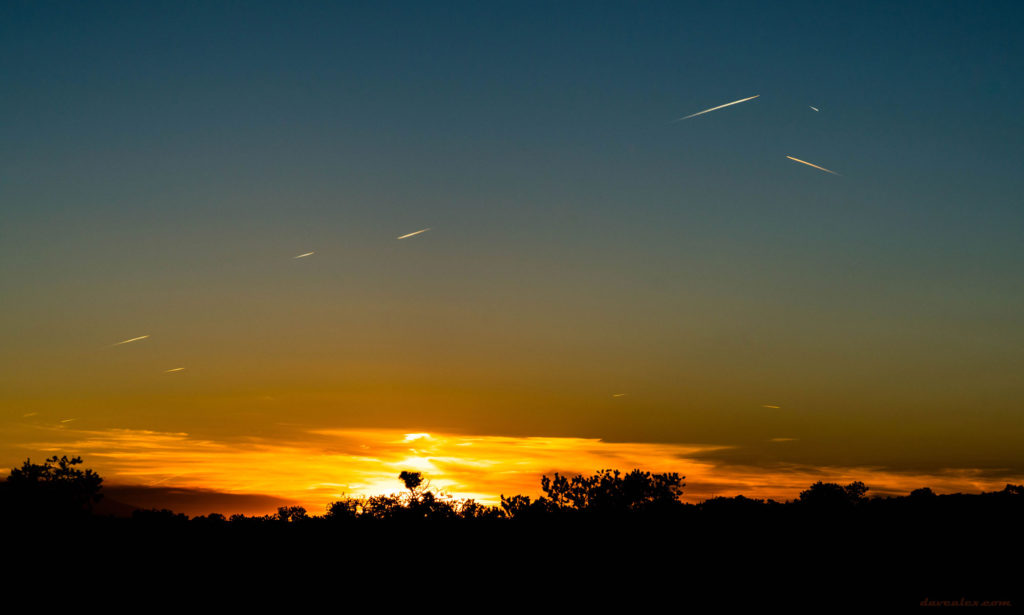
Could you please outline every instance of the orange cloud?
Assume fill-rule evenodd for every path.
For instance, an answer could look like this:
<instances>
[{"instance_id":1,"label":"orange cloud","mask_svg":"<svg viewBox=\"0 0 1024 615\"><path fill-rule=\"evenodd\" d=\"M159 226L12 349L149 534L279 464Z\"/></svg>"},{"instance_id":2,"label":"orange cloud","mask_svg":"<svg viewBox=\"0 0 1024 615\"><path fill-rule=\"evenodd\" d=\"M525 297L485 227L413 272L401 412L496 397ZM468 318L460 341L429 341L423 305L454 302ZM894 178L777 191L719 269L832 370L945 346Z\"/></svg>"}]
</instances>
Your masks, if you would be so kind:
<instances>
[{"instance_id":1,"label":"orange cloud","mask_svg":"<svg viewBox=\"0 0 1024 615\"><path fill-rule=\"evenodd\" d=\"M618 443L586 438L481 436L439 433L410 433L389 429L307 430L293 442L254 439L215 441L179 433L121 429L91 430L49 429L50 440L29 446L45 454L69 452L86 457L87 465L97 470L110 484L137 485L209 490L229 494L259 494L301 503L315 515L343 494L364 495L398 492L402 487L396 476L402 470L423 471L434 489L491 504L499 503L499 494L539 495L539 478L544 474L592 473L604 467L626 471L636 468L657 472L678 472L686 477L686 501L698 501L716 495L743 495L760 498L791 499L816 480L846 483L862 479L877 493L902 493L926 485L940 492L977 491L1003 486L970 469L930 474L907 474L868 468L818 468L795 466L764 468L718 465L711 461L693 459L695 455L727 447L647 443Z\"/></svg>"}]
</instances>

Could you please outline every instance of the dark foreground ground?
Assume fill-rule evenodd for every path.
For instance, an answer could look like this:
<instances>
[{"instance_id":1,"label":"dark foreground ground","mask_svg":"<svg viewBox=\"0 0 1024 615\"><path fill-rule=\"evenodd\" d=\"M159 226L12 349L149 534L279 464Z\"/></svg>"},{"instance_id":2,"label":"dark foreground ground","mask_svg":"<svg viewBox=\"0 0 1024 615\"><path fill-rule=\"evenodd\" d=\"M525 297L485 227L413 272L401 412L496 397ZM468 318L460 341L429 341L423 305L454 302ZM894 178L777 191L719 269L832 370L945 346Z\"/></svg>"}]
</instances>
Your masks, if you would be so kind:
<instances>
[{"instance_id":1,"label":"dark foreground ground","mask_svg":"<svg viewBox=\"0 0 1024 615\"><path fill-rule=\"evenodd\" d=\"M582 515L527 521L504 519L436 521L382 521L310 519L296 523L246 523L94 518L64 523L8 525L5 561L15 567L5 578L8 596L21 591L33 597L31 612L52 612L64 605L119 610L237 610L275 605L290 610L350 611L358 604L386 610L474 610L482 609L656 612L741 612L796 609L818 612L966 609L974 607L1006 612L1022 603L1020 513L1009 508L979 509L972 512L904 510L875 516L859 511L781 510L726 511L669 518L587 518Z\"/></svg>"},{"instance_id":2,"label":"dark foreground ground","mask_svg":"<svg viewBox=\"0 0 1024 615\"><path fill-rule=\"evenodd\" d=\"M878 612L958 609L1011 610L1022 604L1021 522L1024 517L1024 486L1014 484L990 493L937 495L925 487L900 497L865 497L870 488L858 481L845 486L819 481L787 503L737 497L688 504L681 502L682 476L604 470L592 476L541 478L542 497L503 497L499 508L430 493L420 473L404 471L398 476L408 489L404 494L340 499L319 516L293 506L263 517L209 515L192 519L170 511L136 510L122 518L97 514L102 478L77 468L82 459L53 456L42 466L28 461L0 484L0 526L4 532L2 561L10 571L2 577L0 612L121 611L143 612L350 611L466 611L470 610L600 612Z\"/></svg>"}]
</instances>

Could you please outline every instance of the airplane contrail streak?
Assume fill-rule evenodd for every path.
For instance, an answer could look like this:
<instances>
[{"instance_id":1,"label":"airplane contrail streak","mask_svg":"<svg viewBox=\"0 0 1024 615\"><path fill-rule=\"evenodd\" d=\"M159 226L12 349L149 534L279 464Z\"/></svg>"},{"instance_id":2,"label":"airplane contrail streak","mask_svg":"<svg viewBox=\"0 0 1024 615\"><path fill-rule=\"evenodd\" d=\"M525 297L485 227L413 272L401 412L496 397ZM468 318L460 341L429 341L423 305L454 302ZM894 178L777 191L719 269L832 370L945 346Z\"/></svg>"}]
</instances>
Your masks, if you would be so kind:
<instances>
[{"instance_id":1,"label":"airplane contrail streak","mask_svg":"<svg viewBox=\"0 0 1024 615\"><path fill-rule=\"evenodd\" d=\"M162 483L177 477L182 476L182 474L178 474L170 476L149 483L146 485L151 486Z\"/></svg>"},{"instance_id":2,"label":"airplane contrail streak","mask_svg":"<svg viewBox=\"0 0 1024 615\"><path fill-rule=\"evenodd\" d=\"M819 112L819 109L813 106L809 106L811 109L817 112Z\"/></svg>"},{"instance_id":3,"label":"airplane contrail streak","mask_svg":"<svg viewBox=\"0 0 1024 615\"><path fill-rule=\"evenodd\" d=\"M673 120L673 123L694 117L720 109L748 101L760 96L756 95L751 97L746 98L728 103L704 110L690 115Z\"/></svg>"},{"instance_id":4,"label":"airplane contrail streak","mask_svg":"<svg viewBox=\"0 0 1024 615\"><path fill-rule=\"evenodd\" d=\"M839 176L840 174L822 167L787 155L786 157L792 160L812 167L831 174Z\"/></svg>"},{"instance_id":5,"label":"airplane contrail streak","mask_svg":"<svg viewBox=\"0 0 1024 615\"><path fill-rule=\"evenodd\" d=\"M316 253L312 251L307 253L306 253L295 256L294 259L298 259L310 256Z\"/></svg>"},{"instance_id":6,"label":"airplane contrail streak","mask_svg":"<svg viewBox=\"0 0 1024 615\"><path fill-rule=\"evenodd\" d=\"M185 369L184 367L180 367L178 368L174 368L166 370L165 371L164 373L170 373L177 372L181 371Z\"/></svg>"},{"instance_id":7,"label":"airplane contrail streak","mask_svg":"<svg viewBox=\"0 0 1024 615\"><path fill-rule=\"evenodd\" d=\"M115 346L129 343L145 339L150 336L148 335L141 336L129 339L113 344Z\"/></svg>"},{"instance_id":8,"label":"airplane contrail streak","mask_svg":"<svg viewBox=\"0 0 1024 615\"><path fill-rule=\"evenodd\" d=\"M401 236L400 236L396 239L403 239L407 238L424 233L432 229L426 228L421 230L417 231Z\"/></svg>"}]
</instances>

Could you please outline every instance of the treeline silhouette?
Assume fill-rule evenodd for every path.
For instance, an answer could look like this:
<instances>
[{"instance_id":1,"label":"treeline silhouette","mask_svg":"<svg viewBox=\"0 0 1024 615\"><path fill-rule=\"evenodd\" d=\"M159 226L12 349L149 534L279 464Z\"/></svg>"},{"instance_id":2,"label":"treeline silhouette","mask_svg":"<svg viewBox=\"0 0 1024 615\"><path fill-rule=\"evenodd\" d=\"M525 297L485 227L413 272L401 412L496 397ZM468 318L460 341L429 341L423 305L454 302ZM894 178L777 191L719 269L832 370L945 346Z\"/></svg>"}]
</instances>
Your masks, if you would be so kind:
<instances>
[{"instance_id":1,"label":"treeline silhouette","mask_svg":"<svg viewBox=\"0 0 1024 615\"><path fill-rule=\"evenodd\" d=\"M697 503L683 503L684 477L674 473L604 470L588 475L542 477L541 496L502 495L500 505L492 506L435 491L420 472L403 471L398 477L405 489L390 495L339 498L318 515L298 506L280 507L275 514L256 516L210 514L192 517L164 509L134 510L128 518L95 513L102 496L102 478L82 466L80 457L54 456L39 465L27 460L0 484L0 521L6 529L31 534L52 553L73 547L111 558L186 557L230 556L238 562L298 558L356 577L367 567L385 568L399 561L433 562L421 575L455 571L480 583L498 583L502 575L534 573L564 576L571 571L651 582L686 582L693 596L721 595L734 603L762 596L769 603L777 599L841 600L834 604L867 606L871 601L915 607L925 600L1013 600L1019 584L1019 557L1019 524L1024 517L1024 486L1008 484L1001 491L939 495L925 486L905 496L870 497L867 484L816 482L789 502L742 497L716 497Z\"/></svg>"},{"instance_id":2,"label":"treeline silhouette","mask_svg":"<svg viewBox=\"0 0 1024 615\"><path fill-rule=\"evenodd\" d=\"M693 504L681 502L686 478L676 473L655 474L637 469L624 474L618 470L601 470L590 476L542 476L540 484L544 496L502 495L500 506L491 506L432 490L428 480L419 472L403 471L397 476L406 490L388 495L341 498L331 503L322 514L311 514L302 506L279 507L276 513L258 516L212 514L192 517L165 509L135 509L130 518L136 523L189 522L208 525L212 523L275 524L365 522L482 521L509 520L529 522L667 520L697 516L707 518L761 517L779 520L788 515L805 520L827 517L896 518L910 514L968 516L983 513L990 521L1024 512L1024 486L1008 484L1001 490L976 494L937 495L928 487L916 489L907 496L867 497L870 487L859 481L844 485L817 481L791 501L718 496ZM53 456L40 465L27 460L0 484L0 519L13 522L95 519L94 507L102 499L102 478L92 470L76 467L83 463L81 457Z\"/></svg>"}]
</instances>

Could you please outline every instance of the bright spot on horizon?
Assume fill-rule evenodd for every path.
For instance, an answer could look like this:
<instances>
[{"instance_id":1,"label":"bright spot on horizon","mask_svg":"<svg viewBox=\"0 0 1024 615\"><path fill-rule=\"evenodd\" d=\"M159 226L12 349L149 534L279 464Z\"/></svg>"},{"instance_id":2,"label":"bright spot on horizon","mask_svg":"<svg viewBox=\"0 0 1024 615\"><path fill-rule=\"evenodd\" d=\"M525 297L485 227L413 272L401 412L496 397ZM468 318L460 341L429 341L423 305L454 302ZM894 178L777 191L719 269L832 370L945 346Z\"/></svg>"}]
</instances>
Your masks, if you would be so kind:
<instances>
[{"instance_id":1,"label":"bright spot on horizon","mask_svg":"<svg viewBox=\"0 0 1024 615\"><path fill-rule=\"evenodd\" d=\"M430 230L430 228L426 228L404 235L398 237L399 240L415 236L426 232Z\"/></svg>"},{"instance_id":2,"label":"bright spot on horizon","mask_svg":"<svg viewBox=\"0 0 1024 615\"><path fill-rule=\"evenodd\" d=\"M149 338L149 335L144 335L138 337L132 338L113 344L115 346L129 343Z\"/></svg>"},{"instance_id":3,"label":"bright spot on horizon","mask_svg":"<svg viewBox=\"0 0 1024 615\"><path fill-rule=\"evenodd\" d=\"M755 96L749 97L714 107L680 118L672 122L677 122L694 117L720 109L737 104L751 100L760 96L755 94Z\"/></svg>"},{"instance_id":4,"label":"bright spot on horizon","mask_svg":"<svg viewBox=\"0 0 1024 615\"><path fill-rule=\"evenodd\" d=\"M429 433L409 433L405 434L404 441L408 442L413 441L424 439L430 439L431 437Z\"/></svg>"}]
</instances>

